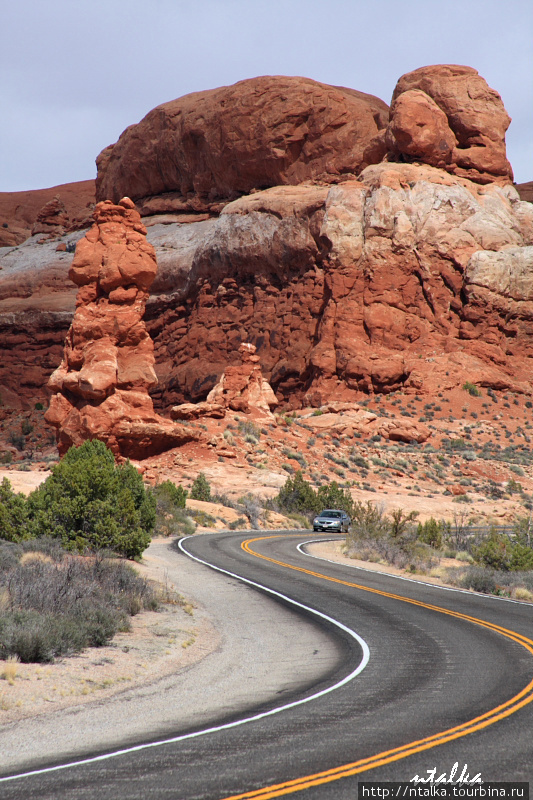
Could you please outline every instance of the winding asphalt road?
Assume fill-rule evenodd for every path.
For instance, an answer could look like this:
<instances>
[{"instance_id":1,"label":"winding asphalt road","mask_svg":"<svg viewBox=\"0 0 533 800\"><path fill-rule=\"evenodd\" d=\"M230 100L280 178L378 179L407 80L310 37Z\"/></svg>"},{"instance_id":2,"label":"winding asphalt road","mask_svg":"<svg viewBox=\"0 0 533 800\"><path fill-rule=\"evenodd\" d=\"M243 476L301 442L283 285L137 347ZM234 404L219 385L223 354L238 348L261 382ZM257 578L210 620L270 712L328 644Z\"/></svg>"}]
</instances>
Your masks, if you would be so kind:
<instances>
[{"instance_id":1,"label":"winding asphalt road","mask_svg":"<svg viewBox=\"0 0 533 800\"><path fill-rule=\"evenodd\" d=\"M161 743L133 748L129 745L121 754L87 753L88 759L60 768L0 781L0 799L133 800L149 798L178 800L276 797L297 794L307 800L318 798L355 799L358 781L408 780L436 767L439 774L467 765L470 776L479 773L483 781L530 781L533 776L533 606L439 588L312 558L295 548L302 539L291 532L196 536L181 542L184 553L274 591L276 599L329 632L338 655L312 687L305 684L243 713L213 720L207 733L176 729ZM240 718L254 718L240 725Z\"/></svg>"}]
</instances>

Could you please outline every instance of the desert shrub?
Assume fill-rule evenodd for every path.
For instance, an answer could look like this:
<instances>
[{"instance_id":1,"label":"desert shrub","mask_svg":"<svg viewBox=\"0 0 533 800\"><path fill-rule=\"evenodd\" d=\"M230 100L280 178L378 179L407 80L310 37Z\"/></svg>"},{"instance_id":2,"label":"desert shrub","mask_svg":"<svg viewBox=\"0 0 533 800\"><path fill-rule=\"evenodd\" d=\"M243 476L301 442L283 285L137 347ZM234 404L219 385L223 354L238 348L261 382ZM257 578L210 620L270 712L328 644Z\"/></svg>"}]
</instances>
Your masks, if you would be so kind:
<instances>
[{"instance_id":1,"label":"desert shrub","mask_svg":"<svg viewBox=\"0 0 533 800\"><path fill-rule=\"evenodd\" d=\"M351 517L354 511L354 503L348 490L340 487L335 480L318 488L317 494L318 512L326 508L336 508L344 510Z\"/></svg>"},{"instance_id":2,"label":"desert shrub","mask_svg":"<svg viewBox=\"0 0 533 800\"><path fill-rule=\"evenodd\" d=\"M43 555L56 562L61 562L68 552L62 546L60 540L47 536L43 536L36 538L22 541L20 544L20 550L22 554L38 554Z\"/></svg>"},{"instance_id":3,"label":"desert shrub","mask_svg":"<svg viewBox=\"0 0 533 800\"><path fill-rule=\"evenodd\" d=\"M350 547L357 540L370 540L374 541L386 537L389 532L389 524L381 505L377 505L369 501L365 503L358 501L353 504L353 509L350 532L347 537L347 543Z\"/></svg>"},{"instance_id":4,"label":"desert shrub","mask_svg":"<svg viewBox=\"0 0 533 800\"><path fill-rule=\"evenodd\" d=\"M512 571L533 570L533 548L523 541L512 541L508 536L498 533L493 529L481 543L472 547L472 554L476 562L495 570Z\"/></svg>"},{"instance_id":5,"label":"desert shrub","mask_svg":"<svg viewBox=\"0 0 533 800\"><path fill-rule=\"evenodd\" d=\"M351 528L346 540L348 550L351 555L365 552L371 555L371 560L380 560L402 568L408 568L414 572L428 570L434 563L432 548L417 539L417 530L414 525L417 516L416 512L405 513L402 509L394 510L390 515L386 515L382 507L369 501L365 504L358 502L354 503Z\"/></svg>"},{"instance_id":6,"label":"desert shrub","mask_svg":"<svg viewBox=\"0 0 533 800\"><path fill-rule=\"evenodd\" d=\"M160 536L183 535L191 535L195 529L194 524L184 511L188 492L181 486L176 486L172 481L168 480L157 485L151 490L156 502L154 534Z\"/></svg>"},{"instance_id":7,"label":"desert shrub","mask_svg":"<svg viewBox=\"0 0 533 800\"><path fill-rule=\"evenodd\" d=\"M251 493L248 493L239 499L239 505L243 510L246 517L249 522L252 529L260 529L259 521L263 514L263 507L259 499Z\"/></svg>"},{"instance_id":8,"label":"desert shrub","mask_svg":"<svg viewBox=\"0 0 533 800\"><path fill-rule=\"evenodd\" d=\"M188 508L188 515L199 525L203 527L216 527L216 521L215 517L204 511L196 509Z\"/></svg>"},{"instance_id":9,"label":"desert shrub","mask_svg":"<svg viewBox=\"0 0 533 800\"><path fill-rule=\"evenodd\" d=\"M298 513L309 517L318 513L326 508L336 508L343 509L351 516L354 505L349 491L341 488L336 481L320 486L317 493L303 477L301 471L297 471L293 477L289 477L274 500L273 505L284 513Z\"/></svg>"},{"instance_id":10,"label":"desert shrub","mask_svg":"<svg viewBox=\"0 0 533 800\"><path fill-rule=\"evenodd\" d=\"M482 393L481 392L476 385L468 381L463 384L462 388L466 391L472 396L476 397L480 397Z\"/></svg>"},{"instance_id":11,"label":"desert shrub","mask_svg":"<svg viewBox=\"0 0 533 800\"><path fill-rule=\"evenodd\" d=\"M195 523L184 509L176 508L170 513L156 516L156 524L154 534L162 536L179 536L177 537L189 536L195 533L196 527Z\"/></svg>"},{"instance_id":12,"label":"desert shrub","mask_svg":"<svg viewBox=\"0 0 533 800\"><path fill-rule=\"evenodd\" d=\"M255 442L259 441L261 434L260 428L251 421L247 420L239 420L238 424L238 428L241 433L245 436L251 436L257 441Z\"/></svg>"},{"instance_id":13,"label":"desert shrub","mask_svg":"<svg viewBox=\"0 0 533 800\"><path fill-rule=\"evenodd\" d=\"M38 489L31 493L28 499L29 528L32 535L59 538L66 549L109 549L121 555L132 558L140 556L149 543L155 520L156 501L152 494L146 490L138 472L129 462L116 466L113 455L101 441L91 440L78 447L71 447L62 460L52 469L52 473Z\"/></svg>"},{"instance_id":14,"label":"desert shrub","mask_svg":"<svg viewBox=\"0 0 533 800\"><path fill-rule=\"evenodd\" d=\"M275 503L280 510L287 512L312 513L316 513L318 509L317 495L311 486L303 477L302 473L298 470L293 477L288 478L275 499Z\"/></svg>"},{"instance_id":15,"label":"desert shrub","mask_svg":"<svg viewBox=\"0 0 533 800\"><path fill-rule=\"evenodd\" d=\"M474 560L471 554L467 551L461 550L461 551L456 552L455 557L458 561L472 564Z\"/></svg>"},{"instance_id":16,"label":"desert shrub","mask_svg":"<svg viewBox=\"0 0 533 800\"><path fill-rule=\"evenodd\" d=\"M492 572L482 568L473 566L468 568L458 583L464 588L471 589L478 592L489 594L494 594L497 590L497 585Z\"/></svg>"},{"instance_id":17,"label":"desert shrub","mask_svg":"<svg viewBox=\"0 0 533 800\"><path fill-rule=\"evenodd\" d=\"M13 543L0 541L0 586L1 584L1 574L8 571L17 565L20 557L23 551L20 546Z\"/></svg>"},{"instance_id":18,"label":"desert shrub","mask_svg":"<svg viewBox=\"0 0 533 800\"><path fill-rule=\"evenodd\" d=\"M15 431L11 431L9 435L9 441L15 448L21 452L25 449L26 444L26 440L24 435Z\"/></svg>"},{"instance_id":19,"label":"desert shrub","mask_svg":"<svg viewBox=\"0 0 533 800\"><path fill-rule=\"evenodd\" d=\"M144 608L157 609L157 601L150 585L128 565L99 555L88 559L67 555L58 562L40 552L40 558L20 558L0 575L0 589L4 590L5 598L0 617L0 658L17 657L22 661L48 662L59 656L75 653L87 647L104 645L120 630L128 630L129 617Z\"/></svg>"},{"instance_id":20,"label":"desert shrub","mask_svg":"<svg viewBox=\"0 0 533 800\"><path fill-rule=\"evenodd\" d=\"M235 439L233 435L229 429L227 428L223 433L223 437L228 445L232 447L235 443Z\"/></svg>"},{"instance_id":21,"label":"desert shrub","mask_svg":"<svg viewBox=\"0 0 533 800\"><path fill-rule=\"evenodd\" d=\"M437 549L441 547L443 539L443 533L446 527L442 521L439 523L432 517L423 523L419 523L417 531L417 538L421 541Z\"/></svg>"},{"instance_id":22,"label":"desert shrub","mask_svg":"<svg viewBox=\"0 0 533 800\"><path fill-rule=\"evenodd\" d=\"M244 529L246 528L247 522L246 518L242 517L240 517L228 524L228 528L231 530L235 530Z\"/></svg>"},{"instance_id":23,"label":"desert shrub","mask_svg":"<svg viewBox=\"0 0 533 800\"><path fill-rule=\"evenodd\" d=\"M186 500L188 493L181 485L176 486L172 481L168 480L156 485L152 490L156 500L156 513L161 510L167 510L173 508L185 508L186 504Z\"/></svg>"},{"instance_id":24,"label":"desert shrub","mask_svg":"<svg viewBox=\"0 0 533 800\"><path fill-rule=\"evenodd\" d=\"M28 419L24 418L21 422L21 431L24 436L27 436L34 431L34 427Z\"/></svg>"},{"instance_id":25,"label":"desert shrub","mask_svg":"<svg viewBox=\"0 0 533 800\"><path fill-rule=\"evenodd\" d=\"M191 499L203 501L211 501L211 490L210 485L204 473L199 473L192 485L190 493Z\"/></svg>"},{"instance_id":26,"label":"desert shrub","mask_svg":"<svg viewBox=\"0 0 533 800\"><path fill-rule=\"evenodd\" d=\"M8 479L5 477L0 485L0 538L12 542L18 542L30 536L28 529L28 517L27 502L25 496L21 493L14 493Z\"/></svg>"}]
</instances>

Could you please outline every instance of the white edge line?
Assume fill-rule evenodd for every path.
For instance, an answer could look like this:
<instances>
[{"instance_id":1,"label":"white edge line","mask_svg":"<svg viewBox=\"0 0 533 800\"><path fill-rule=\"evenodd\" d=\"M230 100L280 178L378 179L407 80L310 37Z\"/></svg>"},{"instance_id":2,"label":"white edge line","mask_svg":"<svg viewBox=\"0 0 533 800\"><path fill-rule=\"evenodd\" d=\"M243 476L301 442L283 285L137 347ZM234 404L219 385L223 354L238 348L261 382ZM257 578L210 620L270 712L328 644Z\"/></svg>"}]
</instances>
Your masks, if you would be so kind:
<instances>
[{"instance_id":1,"label":"white edge line","mask_svg":"<svg viewBox=\"0 0 533 800\"><path fill-rule=\"evenodd\" d=\"M309 553L301 549L307 545L319 543L326 541L340 541L337 539L313 539L299 543L296 548L301 555L334 564L344 566L366 572L396 579L446 591L473 595L492 600L507 602L522 606L533 604L523 601L521 601L496 595L487 594L468 589L463 589L435 584L409 577L381 571L379 570L373 570L353 564L349 564Z\"/></svg>"},{"instance_id":2,"label":"white edge line","mask_svg":"<svg viewBox=\"0 0 533 800\"><path fill-rule=\"evenodd\" d=\"M107 753L54 766L30 771L0 778L0 783L37 775L41 775L99 762L124 755L140 751L186 740L232 728L268 717L304 704L326 695L340 688L358 676L368 664L370 653L369 648L365 640L354 631L335 619L274 590L236 574L223 569L194 556L185 549L182 544L190 536L182 538L178 543L180 550L193 560L219 572L273 595L330 623L347 633L358 642L363 652L363 657L356 669L335 684L303 699L286 704L264 712L229 723L154 742L142 744Z\"/></svg>"}]
</instances>

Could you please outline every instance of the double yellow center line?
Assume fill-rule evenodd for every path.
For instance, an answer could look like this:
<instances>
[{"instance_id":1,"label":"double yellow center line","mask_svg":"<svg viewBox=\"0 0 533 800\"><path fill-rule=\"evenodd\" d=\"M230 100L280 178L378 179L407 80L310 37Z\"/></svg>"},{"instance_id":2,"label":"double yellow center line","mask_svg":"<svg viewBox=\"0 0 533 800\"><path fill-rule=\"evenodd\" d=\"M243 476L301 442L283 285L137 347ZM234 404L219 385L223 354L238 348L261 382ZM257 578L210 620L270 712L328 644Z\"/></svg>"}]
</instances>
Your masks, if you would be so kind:
<instances>
[{"instance_id":1,"label":"double yellow center line","mask_svg":"<svg viewBox=\"0 0 533 800\"><path fill-rule=\"evenodd\" d=\"M533 701L533 679L517 694L509 700L485 713L462 724L384 752L328 770L225 798L223 800L266 800L290 794L359 774L380 766L386 765L420 752L460 738L487 727L509 716ZM440 613L487 628L523 646L533 656L533 641L521 634L490 622L465 614L435 605L429 604L399 595L371 588L300 567L269 557L258 552L251 547L254 543L276 537L262 536L244 541L240 547L249 554L288 569L304 573L313 577L414 605Z\"/></svg>"}]
</instances>

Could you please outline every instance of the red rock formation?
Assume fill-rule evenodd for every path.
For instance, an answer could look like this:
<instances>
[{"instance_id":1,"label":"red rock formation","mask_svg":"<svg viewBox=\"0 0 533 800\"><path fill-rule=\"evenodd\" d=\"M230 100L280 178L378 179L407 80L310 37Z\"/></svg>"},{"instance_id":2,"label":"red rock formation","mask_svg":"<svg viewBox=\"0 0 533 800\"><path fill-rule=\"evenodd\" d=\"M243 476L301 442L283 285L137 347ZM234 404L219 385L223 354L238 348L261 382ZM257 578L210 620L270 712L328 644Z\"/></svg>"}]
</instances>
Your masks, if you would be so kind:
<instances>
[{"instance_id":1,"label":"red rock formation","mask_svg":"<svg viewBox=\"0 0 533 800\"><path fill-rule=\"evenodd\" d=\"M516 185L516 188L520 196L523 201L533 202L533 181L528 182Z\"/></svg>"},{"instance_id":2,"label":"red rock formation","mask_svg":"<svg viewBox=\"0 0 533 800\"><path fill-rule=\"evenodd\" d=\"M313 179L332 181L357 172L362 162L363 152L369 141L388 123L388 106L377 98L351 89L329 86L306 78L267 76L242 81L232 86L191 94L160 106L153 110L140 122L127 128L116 143L107 148L98 156L97 199L118 199L125 194L136 200L163 195L158 200L158 211L220 209L220 203L257 189L283 184L296 184ZM143 213L155 213L149 208Z\"/></svg>"},{"instance_id":3,"label":"red rock formation","mask_svg":"<svg viewBox=\"0 0 533 800\"><path fill-rule=\"evenodd\" d=\"M253 412L263 416L272 417L271 410L278 405L278 401L271 387L262 374L259 357L256 353L256 347L249 343L242 343L238 349L241 359L241 364L227 367L217 383L207 396L207 403L216 404L226 408L247 413Z\"/></svg>"},{"instance_id":4,"label":"red rock formation","mask_svg":"<svg viewBox=\"0 0 533 800\"><path fill-rule=\"evenodd\" d=\"M90 225L90 218L95 200L95 180L88 180L39 190L16 192L0 192L0 246L10 246L20 244L29 237L40 213L47 204L57 196L65 208L65 212L68 218L67 230L77 230Z\"/></svg>"},{"instance_id":5,"label":"red rock formation","mask_svg":"<svg viewBox=\"0 0 533 800\"><path fill-rule=\"evenodd\" d=\"M131 179L132 188L149 196L141 201L145 210L188 209L189 214L149 218L149 238L157 248L159 269L147 307L146 323L154 341L158 384L150 390L156 404L164 408L183 401L204 400L229 365L239 365L238 345L245 340L255 345L267 378L279 397L293 405L356 400L361 393L386 392L404 387L413 392L431 392L473 380L480 385L530 392L533 349L533 205L522 201L510 182L503 148L508 118L497 94L470 68L444 66L420 69L399 80L388 130L377 104L368 99L356 126L350 104L364 102L356 94L301 79L282 79L284 90L267 78L192 96L158 108L101 157L100 190ZM0 258L0 382L33 398L56 355L74 303L66 279L67 254L56 251L57 243L27 244ZM350 180L351 164L382 160L388 144L398 150L396 163L371 164ZM131 302L132 286L114 284L109 274L109 301ZM284 183L226 203L231 194L261 187L263 179ZM112 375L114 360L106 351L95 354ZM352 162L346 162L349 136L357 140ZM371 107L379 122L362 126ZM108 391L104 373L95 392ZM222 130L235 158L217 137ZM204 207L220 215L190 212ZM339 111L339 127L332 120L332 109ZM151 195L172 186L174 194ZM242 139L231 139L231 124ZM304 174L314 181L297 183ZM143 142L132 134L149 135Z\"/></svg>"},{"instance_id":6,"label":"red rock formation","mask_svg":"<svg viewBox=\"0 0 533 800\"><path fill-rule=\"evenodd\" d=\"M387 132L387 145L396 156L440 166L459 176L483 183L495 181L506 182L512 181L512 169L506 157L505 133L511 121L500 97L473 68L456 65L435 65L418 69L401 77L393 93L390 123Z\"/></svg>"},{"instance_id":7,"label":"red rock formation","mask_svg":"<svg viewBox=\"0 0 533 800\"><path fill-rule=\"evenodd\" d=\"M157 381L153 367L153 345L142 320L149 289L157 269L154 249L146 240L146 231L132 201L124 197L117 206L106 200L95 207L93 226L77 246L69 275L78 288L75 315L66 340L63 361L50 378L49 387L54 393L45 419L57 429L60 454L87 439L102 439L116 455L141 459L199 437L192 431L155 415L148 391Z\"/></svg>"},{"instance_id":8,"label":"red rock formation","mask_svg":"<svg viewBox=\"0 0 533 800\"><path fill-rule=\"evenodd\" d=\"M531 327L533 236L533 206L520 200L513 186L481 185L428 166L386 163L366 168L357 181L348 181L334 187L277 187L227 204L219 219L201 225L195 247L180 251L168 230L165 235L166 251L181 271L175 295L169 294L170 272L160 296L156 285L146 320L155 342L156 366L160 380L156 396L163 405L187 399L203 399L228 364L234 364L236 344L245 339L255 344L268 380L280 397L296 406L301 403L319 406L331 399L353 401L360 393L387 392L404 387L431 394L440 385L451 388L472 379L483 385L530 392L533 331Z\"/></svg>"}]
</instances>

